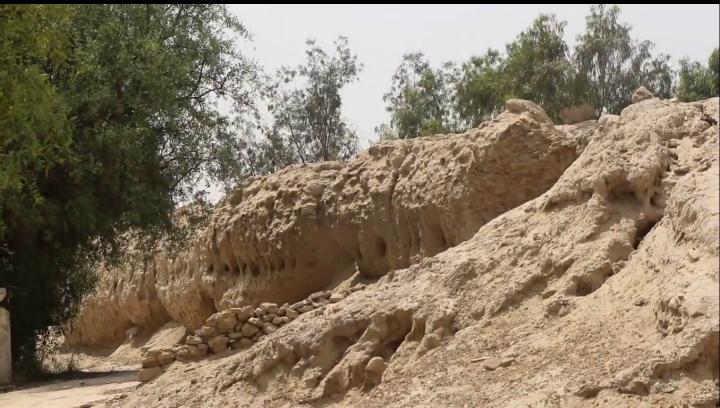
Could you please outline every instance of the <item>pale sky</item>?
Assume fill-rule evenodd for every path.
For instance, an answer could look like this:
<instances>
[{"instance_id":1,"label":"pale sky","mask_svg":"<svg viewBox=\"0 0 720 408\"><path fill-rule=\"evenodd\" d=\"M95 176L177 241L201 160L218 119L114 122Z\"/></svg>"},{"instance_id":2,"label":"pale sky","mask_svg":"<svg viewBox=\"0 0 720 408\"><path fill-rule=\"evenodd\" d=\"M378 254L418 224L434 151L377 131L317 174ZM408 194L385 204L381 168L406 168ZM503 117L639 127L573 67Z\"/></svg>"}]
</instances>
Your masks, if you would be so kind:
<instances>
[{"instance_id":1,"label":"pale sky","mask_svg":"<svg viewBox=\"0 0 720 408\"><path fill-rule=\"evenodd\" d=\"M340 35L348 37L351 50L357 54L364 67L359 81L349 85L343 92L343 115L359 131L363 147L376 139L373 128L388 119L382 95L390 89L392 76L404 53L412 51L423 51L435 68L447 60L462 61L473 55L480 54L490 47L504 51L504 45L512 40L541 13L553 13L567 22L566 41L572 47L578 34L584 31L589 5L257 5L228 5L254 36L251 53L270 73L282 65L295 65L304 61L305 40L312 37L329 52L333 40ZM712 49L717 46L720 35L719 5L622 5L621 21L631 24L633 38L654 41L657 51L670 54L675 64L684 55L705 64Z\"/></svg>"}]
</instances>

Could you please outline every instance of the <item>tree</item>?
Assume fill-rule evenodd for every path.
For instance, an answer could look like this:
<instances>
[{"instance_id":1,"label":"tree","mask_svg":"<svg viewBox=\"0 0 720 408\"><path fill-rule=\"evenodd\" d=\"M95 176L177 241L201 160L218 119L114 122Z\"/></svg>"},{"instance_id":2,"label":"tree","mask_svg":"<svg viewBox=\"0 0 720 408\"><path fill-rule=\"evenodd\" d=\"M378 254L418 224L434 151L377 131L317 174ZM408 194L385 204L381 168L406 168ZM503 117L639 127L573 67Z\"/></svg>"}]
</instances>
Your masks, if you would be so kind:
<instances>
[{"instance_id":1,"label":"tree","mask_svg":"<svg viewBox=\"0 0 720 408\"><path fill-rule=\"evenodd\" d=\"M567 45L563 39L566 23L558 20L554 15L547 15L541 14L528 29L520 33L517 39L506 46L507 52L507 59L503 73L508 88L507 96L535 101L543 107L550 117L558 119L561 108L567 106L571 103L570 83L573 76L573 68L569 58Z\"/></svg>"},{"instance_id":2,"label":"tree","mask_svg":"<svg viewBox=\"0 0 720 408\"><path fill-rule=\"evenodd\" d=\"M143 230L150 239L168 228L176 203L191 195L199 178L238 174L235 163L226 159L238 146L232 124L254 118L253 102L257 67L237 51L236 40L250 38L246 30L222 5L1 5L0 10L0 244L0 286L8 286L13 294L10 305L13 322L12 345L16 367L32 368L36 334L71 317L82 296L93 286L89 264L99 256L114 252L117 235L132 229ZM229 118L218 112L217 103L222 97L233 102L236 114Z\"/></svg>"},{"instance_id":3,"label":"tree","mask_svg":"<svg viewBox=\"0 0 720 408\"><path fill-rule=\"evenodd\" d=\"M384 130L384 137L410 138L447 131L454 128L452 117L452 89L454 81L454 64L445 63L441 69L432 69L422 53L408 53L403 56L403 60L393 76L391 90L382 97L387 104L387 111L391 113L390 125L378 127L376 131Z\"/></svg>"},{"instance_id":4,"label":"tree","mask_svg":"<svg viewBox=\"0 0 720 408\"><path fill-rule=\"evenodd\" d=\"M267 90L270 100L268 110L272 115L273 123L267 134L267 140L260 144L260 164L266 166L263 171L269 172L293 163L308 163L331 160L344 160L353 156L357 150L357 135L342 118L342 101L340 93L344 86L358 79L358 74L362 68L357 56L349 50L347 38L340 37L334 42L335 50L334 55L329 55L312 40L306 42L307 46L305 63L294 68L284 67L277 72L275 80Z\"/></svg>"},{"instance_id":5,"label":"tree","mask_svg":"<svg viewBox=\"0 0 720 408\"><path fill-rule=\"evenodd\" d=\"M685 101L694 101L719 96L720 92L720 62L718 58L718 49L716 48L711 54L708 60L708 68L704 67L698 62L690 62L688 58L683 58L680 62L680 67L677 94L679 99Z\"/></svg>"},{"instance_id":6,"label":"tree","mask_svg":"<svg viewBox=\"0 0 720 408\"><path fill-rule=\"evenodd\" d=\"M620 9L617 5L607 8L603 5L592 6L590 15L586 17L586 32L579 36L575 54L578 74L576 78L575 89L576 96L584 102L588 102L598 110L598 114L607 113L617 113L630 103L631 95L640 85L644 85L658 96L669 97L672 91L672 80L673 74L668 63L669 57L664 55L653 57L651 52L653 45L650 41L637 42L631 38L631 26L618 22Z\"/></svg>"},{"instance_id":7,"label":"tree","mask_svg":"<svg viewBox=\"0 0 720 408\"><path fill-rule=\"evenodd\" d=\"M504 61L498 51L490 49L484 55L471 57L469 61L462 64L455 85L455 108L458 113L461 128L473 127L490 118L501 110L504 102L507 89L504 79Z\"/></svg>"}]
</instances>

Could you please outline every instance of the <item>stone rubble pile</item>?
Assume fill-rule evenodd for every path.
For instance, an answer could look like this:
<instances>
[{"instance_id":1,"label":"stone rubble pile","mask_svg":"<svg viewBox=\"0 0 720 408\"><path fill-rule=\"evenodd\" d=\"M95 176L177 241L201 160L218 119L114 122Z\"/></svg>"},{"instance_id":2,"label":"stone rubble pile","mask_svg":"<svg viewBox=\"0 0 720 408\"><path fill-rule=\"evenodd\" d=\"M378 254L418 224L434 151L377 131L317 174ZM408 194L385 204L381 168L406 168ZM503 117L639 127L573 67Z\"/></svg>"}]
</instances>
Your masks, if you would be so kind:
<instances>
[{"instance_id":1,"label":"stone rubble pile","mask_svg":"<svg viewBox=\"0 0 720 408\"><path fill-rule=\"evenodd\" d=\"M290 305L286 303L279 307L276 303L265 302L255 306L250 305L221 311L209 316L203 326L187 337L184 344L171 348L150 350L145 353L142 360L142 367L138 375L138 380L144 382L150 381L163 373L165 368L175 361L185 362L199 360L210 354L217 354L233 349L248 349L262 337L273 333L286 324L290 323L300 315L325 306L330 303L337 303L353 292L365 289L365 284L358 284L346 291L339 292L323 291L313 293L308 298Z\"/></svg>"}]
</instances>

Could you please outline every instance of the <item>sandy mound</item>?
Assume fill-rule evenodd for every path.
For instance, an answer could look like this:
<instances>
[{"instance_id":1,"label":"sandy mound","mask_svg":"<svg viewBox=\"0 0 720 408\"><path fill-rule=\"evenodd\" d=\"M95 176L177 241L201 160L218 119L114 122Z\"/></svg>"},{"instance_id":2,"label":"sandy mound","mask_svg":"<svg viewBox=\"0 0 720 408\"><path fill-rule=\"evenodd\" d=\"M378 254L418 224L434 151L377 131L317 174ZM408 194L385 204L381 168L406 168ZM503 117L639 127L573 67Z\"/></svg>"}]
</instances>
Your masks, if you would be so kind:
<instances>
[{"instance_id":1,"label":"sandy mound","mask_svg":"<svg viewBox=\"0 0 720 408\"><path fill-rule=\"evenodd\" d=\"M197 362L171 364L163 375L129 395L118 406L150 407L301 406L425 407L448 406L527 407L590 406L715 406L718 402L720 327L718 286L720 217L719 213L718 98L686 105L647 97L615 116L571 126L553 127L538 107L526 101L509 101L506 114L466 134L380 144L345 166L333 163L286 170L253 183L220 206L211 223L179 260L155 263L154 294L167 315L194 328L217 309L260 301L291 302L336 282L352 266L373 283L335 303L305 313L244 350ZM96 298L80 318L86 332L99 329L91 316L107 308ZM208 297L206 310L189 294ZM118 308L129 298L110 293Z\"/></svg>"}]
</instances>

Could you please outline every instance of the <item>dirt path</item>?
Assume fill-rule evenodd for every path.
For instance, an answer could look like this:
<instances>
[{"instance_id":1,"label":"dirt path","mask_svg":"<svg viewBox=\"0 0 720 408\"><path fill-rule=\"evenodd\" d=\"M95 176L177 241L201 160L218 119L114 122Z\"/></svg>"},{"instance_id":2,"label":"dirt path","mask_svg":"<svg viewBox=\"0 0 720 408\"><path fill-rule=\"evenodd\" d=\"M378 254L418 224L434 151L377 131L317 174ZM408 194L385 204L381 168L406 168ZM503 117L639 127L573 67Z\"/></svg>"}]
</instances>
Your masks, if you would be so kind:
<instances>
[{"instance_id":1,"label":"dirt path","mask_svg":"<svg viewBox=\"0 0 720 408\"><path fill-rule=\"evenodd\" d=\"M140 383L136 381L138 375L134 370L116 373L110 373L92 378L88 378L68 380L60 380L20 389L6 393L0 394L0 407L15 408L75 408L104 407L107 400L115 398L122 398L123 393L135 388Z\"/></svg>"}]
</instances>

